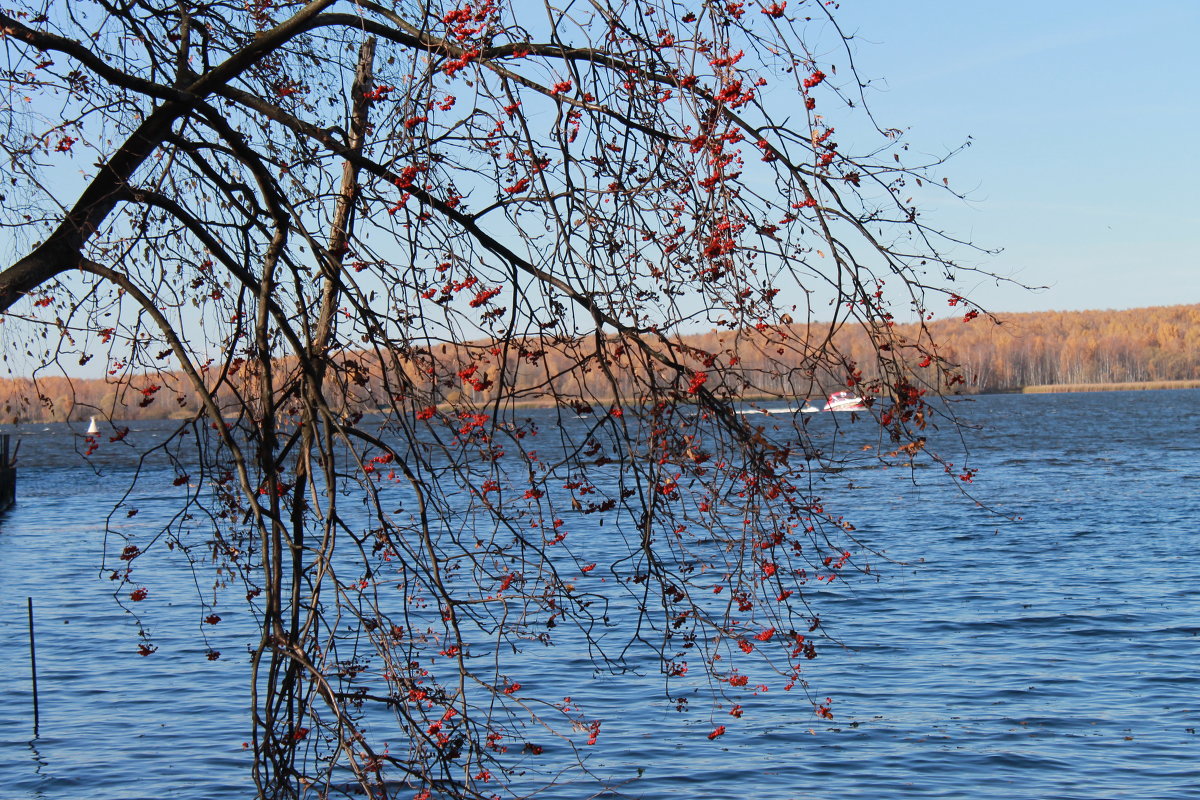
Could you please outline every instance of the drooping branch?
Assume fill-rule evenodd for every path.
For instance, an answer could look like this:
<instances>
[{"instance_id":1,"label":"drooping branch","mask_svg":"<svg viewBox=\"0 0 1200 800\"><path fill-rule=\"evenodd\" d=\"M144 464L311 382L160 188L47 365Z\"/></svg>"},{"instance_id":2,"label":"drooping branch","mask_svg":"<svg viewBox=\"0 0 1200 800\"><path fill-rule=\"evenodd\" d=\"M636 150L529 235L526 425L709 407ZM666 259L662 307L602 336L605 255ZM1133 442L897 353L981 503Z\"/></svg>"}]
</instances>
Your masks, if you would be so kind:
<instances>
[{"instance_id":1,"label":"drooping branch","mask_svg":"<svg viewBox=\"0 0 1200 800\"><path fill-rule=\"evenodd\" d=\"M9 45L26 55L41 47L70 61L29 92L64 93L83 111L70 131L24 117L9 152L38 152L29 173L70 157L76 131L101 165L42 245L0 275L4 311L32 292L31 313L78 351L106 345L111 369L131 372L172 354L213 427L193 425L203 477L191 498L213 529L179 531L212 542L224 578L237 574L260 627L251 645L255 780L260 798L298 796L349 781L371 796L490 797L501 781L512 796L533 796L582 763L601 723L570 704L528 694L519 677L567 642L599 671L661 673L666 696L708 696L716 706L776 680L823 716L801 673L824 634L808 593L848 574L871 553L822 496L823 468L838 466L844 431L866 435L870 455L924 458L925 389L946 366L921 332L910 342L893 328L884 277L917 306L927 283L919 263L948 264L916 217L890 211L905 167L883 162L890 140L858 158L837 148L831 122L813 110L827 78L782 6L708 5L689 13L665 4L595 4L533 17L533 6L482 1L405 8L327 1L302 4L189 3L169 10L113 5L96 39L70 14L13 28ZM756 414L749 401L771 397L793 401L836 388L857 390L866 400L832 440L799 414ZM93 277L37 291L73 268ZM877 229L890 225L914 238L902 248Z\"/></svg>"}]
</instances>

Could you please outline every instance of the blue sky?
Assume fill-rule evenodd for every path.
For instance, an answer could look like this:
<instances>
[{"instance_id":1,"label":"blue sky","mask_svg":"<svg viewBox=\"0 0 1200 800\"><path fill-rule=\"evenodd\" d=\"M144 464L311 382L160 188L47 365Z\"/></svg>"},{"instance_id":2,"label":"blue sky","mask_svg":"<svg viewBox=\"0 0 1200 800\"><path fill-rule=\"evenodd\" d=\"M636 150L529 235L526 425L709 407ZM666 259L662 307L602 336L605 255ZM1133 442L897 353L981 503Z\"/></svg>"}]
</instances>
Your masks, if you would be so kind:
<instances>
[{"instance_id":1,"label":"blue sky","mask_svg":"<svg viewBox=\"0 0 1200 800\"><path fill-rule=\"evenodd\" d=\"M1200 60L1195 55L1200 34L1200 3L1195 0L1150 0L1140 4L1068 0L969 2L958 0L841 0L838 18L844 30L856 33L855 55L861 76L878 81L867 96L881 124L906 129L913 148L939 154L972 137L974 144L943 169L954 187L970 192L967 204L940 199L929 216L958 235L1003 252L995 256L964 256L979 267L1048 289L1032 293L982 280L967 286L973 298L992 311L1141 307L1200 302L1200 159L1195 148L1200 137ZM830 60L842 67L846 57L830 53Z\"/></svg>"},{"instance_id":2,"label":"blue sky","mask_svg":"<svg viewBox=\"0 0 1200 800\"><path fill-rule=\"evenodd\" d=\"M1137 307L1200 302L1200 161L1195 144L1200 137L1200 58L1193 56L1200 38L1200 0L1147 0L1139 5L1101 0L1008 0L840 0L835 15L846 32L855 34L854 51L860 76L873 82L867 96L881 126L907 129L906 139L914 149L940 155L971 138L973 144L939 172L970 197L965 204L944 196L926 208L926 219L999 254L957 253L961 261L1045 290L1030 292L1009 284L967 278L962 291L990 311ZM831 50L818 62L837 64L841 84L848 82L845 52ZM813 13L810 5L793 0L789 13ZM844 121L829 107L833 125Z\"/></svg>"}]
</instances>

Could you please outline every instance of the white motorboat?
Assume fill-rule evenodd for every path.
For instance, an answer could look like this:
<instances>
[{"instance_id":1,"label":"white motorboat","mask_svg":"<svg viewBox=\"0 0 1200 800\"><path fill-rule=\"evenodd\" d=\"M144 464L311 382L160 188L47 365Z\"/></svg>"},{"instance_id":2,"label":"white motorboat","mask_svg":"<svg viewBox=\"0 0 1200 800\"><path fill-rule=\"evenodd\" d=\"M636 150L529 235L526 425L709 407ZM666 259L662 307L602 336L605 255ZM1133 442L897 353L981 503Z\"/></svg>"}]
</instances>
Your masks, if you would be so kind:
<instances>
[{"instance_id":1,"label":"white motorboat","mask_svg":"<svg viewBox=\"0 0 1200 800\"><path fill-rule=\"evenodd\" d=\"M822 410L825 411L862 411L866 410L866 406L861 398L847 391L840 391L830 394Z\"/></svg>"}]
</instances>

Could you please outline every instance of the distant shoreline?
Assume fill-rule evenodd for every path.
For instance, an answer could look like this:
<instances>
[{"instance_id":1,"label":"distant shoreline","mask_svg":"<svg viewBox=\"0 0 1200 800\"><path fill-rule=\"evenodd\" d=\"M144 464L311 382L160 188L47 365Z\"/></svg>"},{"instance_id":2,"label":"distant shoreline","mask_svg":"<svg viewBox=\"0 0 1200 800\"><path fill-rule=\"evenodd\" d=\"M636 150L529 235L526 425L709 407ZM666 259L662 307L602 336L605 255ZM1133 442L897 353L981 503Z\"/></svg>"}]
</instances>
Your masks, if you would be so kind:
<instances>
[{"instance_id":1,"label":"distant shoreline","mask_svg":"<svg viewBox=\"0 0 1200 800\"><path fill-rule=\"evenodd\" d=\"M972 391L943 395L948 399L1001 394L1035 394L1200 389L1200 379L1187 380L1031 385L1004 390ZM82 423L91 415L113 422L164 420L182 421L198 416L193 409L176 409L167 414L148 414L136 417L107 416L90 406L80 406L68 419L49 419L38 417L16 418L0 421L0 426L6 427L30 424L47 424L53 422ZM604 414L616 405L614 398L590 398L586 403L559 401L549 397L514 400L504 403L504 407L514 409L575 408L575 413L589 413ZM751 393L732 398L721 398L736 403L764 404L769 403L799 404L821 396L817 394L806 397ZM443 411L453 410L455 406L440 402L436 407ZM366 414L386 414L384 409L362 409ZM84 415L77 414L80 407ZM587 406L587 411L577 406ZM875 398L877 404L883 398ZM482 403L480 408L491 404Z\"/></svg>"},{"instance_id":2,"label":"distant shoreline","mask_svg":"<svg viewBox=\"0 0 1200 800\"><path fill-rule=\"evenodd\" d=\"M1052 393L1100 392L1107 391L1135 391L1200 388L1200 380L1176 380L1172 381L1153 381L1114 383L1060 384L1033 385L1022 387L1021 394Z\"/></svg>"}]
</instances>

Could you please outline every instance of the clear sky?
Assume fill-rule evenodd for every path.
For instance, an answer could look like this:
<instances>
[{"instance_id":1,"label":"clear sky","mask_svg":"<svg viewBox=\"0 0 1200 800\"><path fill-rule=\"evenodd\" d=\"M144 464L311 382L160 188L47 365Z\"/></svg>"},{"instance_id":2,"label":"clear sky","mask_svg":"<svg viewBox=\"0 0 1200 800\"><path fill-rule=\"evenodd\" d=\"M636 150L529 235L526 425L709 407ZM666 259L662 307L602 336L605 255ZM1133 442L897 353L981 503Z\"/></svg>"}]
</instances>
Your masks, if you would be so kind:
<instances>
[{"instance_id":1,"label":"clear sky","mask_svg":"<svg viewBox=\"0 0 1200 800\"><path fill-rule=\"evenodd\" d=\"M835 14L845 32L855 35L854 52L860 75L872 83L867 96L881 126L905 129L914 149L941 155L971 138L972 144L942 170L954 187L969 194L966 204L943 196L925 218L984 247L1003 250L998 256L959 252L960 260L1045 290L1030 292L991 280L966 284L964 292L990 311L1108 308L1200 303L1200 6L1200 0L1145 0L1140 3L1091 0L839 0ZM839 66L839 82L847 82L845 52L829 52L824 59ZM794 0L788 13L813 13Z\"/></svg>"},{"instance_id":2,"label":"clear sky","mask_svg":"<svg viewBox=\"0 0 1200 800\"><path fill-rule=\"evenodd\" d=\"M969 191L969 204L940 200L931 217L953 232L1003 253L967 258L981 267L1047 288L1034 294L990 282L974 285L971 296L991 311L1136 307L1200 302L1200 0L1147 0L1141 3L1069 0L1013 0L1004 3L966 0L841 0L837 15L845 32L857 34L856 59L861 76L879 81L867 96L882 125L906 129L914 148L940 153L972 137L974 144L944 168L954 187ZM845 57L829 59L844 67Z\"/></svg>"}]
</instances>

